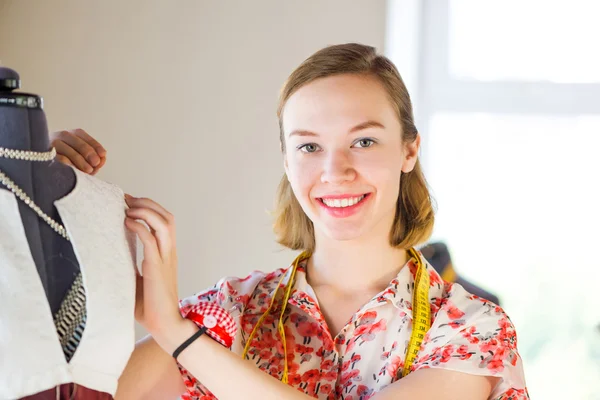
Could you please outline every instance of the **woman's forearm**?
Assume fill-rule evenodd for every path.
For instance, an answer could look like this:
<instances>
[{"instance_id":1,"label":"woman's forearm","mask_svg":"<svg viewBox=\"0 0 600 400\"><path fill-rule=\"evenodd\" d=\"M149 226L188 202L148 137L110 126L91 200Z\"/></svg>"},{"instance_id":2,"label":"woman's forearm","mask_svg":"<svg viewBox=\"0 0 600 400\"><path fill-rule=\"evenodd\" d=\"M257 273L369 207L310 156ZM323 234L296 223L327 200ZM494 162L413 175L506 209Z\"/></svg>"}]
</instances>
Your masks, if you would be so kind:
<instances>
[{"instance_id":1,"label":"woman's forearm","mask_svg":"<svg viewBox=\"0 0 600 400\"><path fill-rule=\"evenodd\" d=\"M179 363L212 392L219 400L236 400L242 398L249 400L279 400L283 399L298 400L307 400L313 398L278 380L260 370L250 362L231 352L205 335L203 335L186 348L178 357ZM170 354L184 341L195 333L198 329L193 322L184 320L181 325L170 331L167 337L156 340Z\"/></svg>"},{"instance_id":2,"label":"woman's forearm","mask_svg":"<svg viewBox=\"0 0 600 400\"><path fill-rule=\"evenodd\" d=\"M139 341L130 357L124 370L119 379L115 400L156 400L175 399L185 392L185 387L175 360L160 347L152 337L148 336Z\"/></svg>"}]
</instances>

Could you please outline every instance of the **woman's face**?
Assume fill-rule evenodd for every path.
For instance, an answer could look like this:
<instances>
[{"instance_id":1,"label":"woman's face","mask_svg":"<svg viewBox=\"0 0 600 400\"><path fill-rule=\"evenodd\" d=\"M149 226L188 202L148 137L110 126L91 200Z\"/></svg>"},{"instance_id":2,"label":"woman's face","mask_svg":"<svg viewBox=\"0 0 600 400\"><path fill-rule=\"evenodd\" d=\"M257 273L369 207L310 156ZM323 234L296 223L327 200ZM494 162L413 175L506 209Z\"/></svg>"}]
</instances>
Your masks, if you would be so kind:
<instances>
[{"instance_id":1,"label":"woman's face","mask_svg":"<svg viewBox=\"0 0 600 400\"><path fill-rule=\"evenodd\" d=\"M409 144L402 143L401 125L383 86L373 77L346 74L316 80L300 88L288 99L283 112L283 124L286 150L284 156L286 174L296 197L307 215L313 222L317 239L323 235L334 240L348 240L363 239L368 235L381 235L387 239L395 216L401 172L410 172L416 163L420 138Z\"/></svg>"}]
</instances>

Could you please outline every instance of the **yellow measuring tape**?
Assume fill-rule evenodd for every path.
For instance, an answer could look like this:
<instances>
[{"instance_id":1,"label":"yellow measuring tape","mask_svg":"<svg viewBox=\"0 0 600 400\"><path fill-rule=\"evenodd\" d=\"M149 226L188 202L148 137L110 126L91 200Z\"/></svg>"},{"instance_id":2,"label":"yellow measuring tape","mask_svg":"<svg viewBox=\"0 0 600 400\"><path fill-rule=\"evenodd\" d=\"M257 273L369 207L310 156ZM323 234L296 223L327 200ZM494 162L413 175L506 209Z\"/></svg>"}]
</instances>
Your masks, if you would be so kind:
<instances>
[{"instance_id":1,"label":"yellow measuring tape","mask_svg":"<svg viewBox=\"0 0 600 400\"><path fill-rule=\"evenodd\" d=\"M430 278L428 273L418 252L413 248L408 250L411 257L415 259L417 266L413 291L412 307L413 315L413 327L405 359L404 366L402 373L402 377L409 375L411 366L413 365L425 336L431 325L431 312L429 300L429 296Z\"/></svg>"},{"instance_id":2,"label":"yellow measuring tape","mask_svg":"<svg viewBox=\"0 0 600 400\"><path fill-rule=\"evenodd\" d=\"M413 312L413 328L406 355L402 376L403 377L410 373L410 368L413 364L425 336L431 325L430 314L430 308L428 295L430 283L429 275L418 252L413 248L408 250L411 257L415 259L417 266L412 302ZM283 375L281 381L288 384L288 369L287 346L283 322L285 310L293 287L296 271L299 264L310 257L310 253L304 252L294 260L290 278L286 285L278 323L278 329L282 342L284 354L284 366ZM274 291L269 306L259 319L247 340L242 356L242 358L246 358L252 341L267 315L269 315L275 303L276 295L286 274L283 274Z\"/></svg>"}]
</instances>

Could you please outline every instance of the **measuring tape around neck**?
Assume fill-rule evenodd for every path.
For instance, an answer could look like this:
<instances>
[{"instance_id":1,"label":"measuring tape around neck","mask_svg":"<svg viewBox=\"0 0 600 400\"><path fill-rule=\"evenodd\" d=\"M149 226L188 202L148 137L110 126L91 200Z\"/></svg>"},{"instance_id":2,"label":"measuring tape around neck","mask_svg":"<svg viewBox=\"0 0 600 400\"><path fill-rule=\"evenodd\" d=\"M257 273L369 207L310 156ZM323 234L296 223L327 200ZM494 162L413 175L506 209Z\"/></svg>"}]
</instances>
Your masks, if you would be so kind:
<instances>
[{"instance_id":1,"label":"measuring tape around neck","mask_svg":"<svg viewBox=\"0 0 600 400\"><path fill-rule=\"evenodd\" d=\"M413 291L412 305L413 325L410 339L401 376L403 377L409 374L412 365L413 365L425 336L429 330L431 325L431 312L429 298L430 276L424 265L423 260L419 253L413 247L407 251L416 262L417 266Z\"/></svg>"},{"instance_id":2,"label":"measuring tape around neck","mask_svg":"<svg viewBox=\"0 0 600 400\"><path fill-rule=\"evenodd\" d=\"M411 366L413 365L425 336L431 325L429 299L428 295L429 291L430 281L429 275L418 252L414 248L410 248L407 253L415 260L417 267L413 292L412 306L413 316L413 328L408 346L403 369L401 375L403 377L409 374ZM288 282L284 288L284 295L278 323L278 330L282 341L284 356L284 368L281 381L288 384L288 368L287 345L283 322L285 312L295 279L295 275L299 264L310 257L310 252L302 252L294 261L290 277ZM283 274L274 291L269 306L259 319L247 340L242 356L245 359L249 351L252 341L267 315L269 315L275 303L276 296L286 274Z\"/></svg>"}]
</instances>

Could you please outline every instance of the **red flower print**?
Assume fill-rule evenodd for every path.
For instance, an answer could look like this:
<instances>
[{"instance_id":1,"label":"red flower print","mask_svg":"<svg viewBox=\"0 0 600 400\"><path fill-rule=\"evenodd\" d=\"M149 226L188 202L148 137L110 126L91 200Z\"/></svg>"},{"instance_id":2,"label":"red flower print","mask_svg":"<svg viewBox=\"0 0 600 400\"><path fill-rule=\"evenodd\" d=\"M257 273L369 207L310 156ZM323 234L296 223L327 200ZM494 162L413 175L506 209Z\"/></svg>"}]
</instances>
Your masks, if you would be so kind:
<instances>
[{"instance_id":1,"label":"red flower print","mask_svg":"<svg viewBox=\"0 0 600 400\"><path fill-rule=\"evenodd\" d=\"M336 371L330 371L321 375L322 380L329 381L333 381L337 380L338 375Z\"/></svg>"},{"instance_id":2,"label":"red flower print","mask_svg":"<svg viewBox=\"0 0 600 400\"><path fill-rule=\"evenodd\" d=\"M415 263L414 259L411 259L407 265L411 274L411 275L415 276L416 275L417 267L416 263Z\"/></svg>"},{"instance_id":3,"label":"red flower print","mask_svg":"<svg viewBox=\"0 0 600 400\"><path fill-rule=\"evenodd\" d=\"M503 364L502 360L494 358L487 363L487 368L491 371L498 373L502 372L504 368L504 364Z\"/></svg>"},{"instance_id":4,"label":"red flower print","mask_svg":"<svg viewBox=\"0 0 600 400\"><path fill-rule=\"evenodd\" d=\"M302 376L298 374L294 373L295 374L288 374L288 384L290 385L297 386L301 384L302 382Z\"/></svg>"},{"instance_id":5,"label":"red flower print","mask_svg":"<svg viewBox=\"0 0 600 400\"><path fill-rule=\"evenodd\" d=\"M383 352L380 359L385 360L390 357L390 356L394 351L397 347L397 341L395 341L392 345L389 351L385 351L385 347Z\"/></svg>"},{"instance_id":6,"label":"red flower print","mask_svg":"<svg viewBox=\"0 0 600 400\"><path fill-rule=\"evenodd\" d=\"M400 368L404 368L404 363L399 356L395 355L390 360L389 364L387 364L386 369L387 372L389 376L394 377L395 377L397 373Z\"/></svg>"},{"instance_id":7,"label":"red flower print","mask_svg":"<svg viewBox=\"0 0 600 400\"><path fill-rule=\"evenodd\" d=\"M457 349L457 353L460 355L460 359L462 360L466 360L470 358L474 353L473 352L469 352L468 346L464 345L462 345Z\"/></svg>"},{"instance_id":8,"label":"red flower print","mask_svg":"<svg viewBox=\"0 0 600 400\"><path fill-rule=\"evenodd\" d=\"M243 295L239 295L234 298L234 300L236 303L247 304L249 300L249 295L247 294Z\"/></svg>"},{"instance_id":9,"label":"red flower print","mask_svg":"<svg viewBox=\"0 0 600 400\"><path fill-rule=\"evenodd\" d=\"M475 331L477 330L475 326L471 326L471 327L464 330L462 334L464 338L468 340L470 344L475 344L479 343L480 339L478 337L474 336L477 332Z\"/></svg>"},{"instance_id":10,"label":"red flower print","mask_svg":"<svg viewBox=\"0 0 600 400\"><path fill-rule=\"evenodd\" d=\"M446 345L446 346L435 348L432 354L424 357L418 361L419 363L430 362L433 366L438 365L441 363L445 363L449 361L454 351L454 345Z\"/></svg>"},{"instance_id":11,"label":"red flower print","mask_svg":"<svg viewBox=\"0 0 600 400\"><path fill-rule=\"evenodd\" d=\"M345 388L349 387L353 382L355 380L361 380L360 375L360 371L356 369L346 373L344 373L341 378L340 385Z\"/></svg>"},{"instance_id":12,"label":"red flower print","mask_svg":"<svg viewBox=\"0 0 600 400\"><path fill-rule=\"evenodd\" d=\"M307 316L297 313L292 313L290 319L292 323L296 324L296 326L301 322L305 322L308 320Z\"/></svg>"},{"instance_id":13,"label":"red flower print","mask_svg":"<svg viewBox=\"0 0 600 400\"><path fill-rule=\"evenodd\" d=\"M332 389L332 387L331 385L326 383L327 384L324 384L320 385L319 392L322 393L327 394L331 393Z\"/></svg>"},{"instance_id":14,"label":"red flower print","mask_svg":"<svg viewBox=\"0 0 600 400\"><path fill-rule=\"evenodd\" d=\"M528 395L527 389L517 389L511 388L502 394L502 396L495 400L522 400L529 399L529 393Z\"/></svg>"},{"instance_id":15,"label":"red flower print","mask_svg":"<svg viewBox=\"0 0 600 400\"><path fill-rule=\"evenodd\" d=\"M434 270L430 270L429 272L430 280L430 286L434 286L438 284L441 285L445 284L444 283L444 282L441 278Z\"/></svg>"},{"instance_id":16,"label":"red flower print","mask_svg":"<svg viewBox=\"0 0 600 400\"><path fill-rule=\"evenodd\" d=\"M357 395L359 396L359 400L369 400L374 394L374 389L368 387L364 385L359 385L357 389Z\"/></svg>"},{"instance_id":17,"label":"red flower print","mask_svg":"<svg viewBox=\"0 0 600 400\"><path fill-rule=\"evenodd\" d=\"M354 331L354 336L362 336L362 341L368 341L373 340L376 334L386 330L386 319L381 319L375 324L367 324L361 325Z\"/></svg>"},{"instance_id":18,"label":"red flower print","mask_svg":"<svg viewBox=\"0 0 600 400\"><path fill-rule=\"evenodd\" d=\"M377 317L377 312L375 311L366 311L360 318L360 320L357 326L360 326L373 323Z\"/></svg>"},{"instance_id":19,"label":"red flower print","mask_svg":"<svg viewBox=\"0 0 600 400\"><path fill-rule=\"evenodd\" d=\"M316 383L318 380L320 376L319 371L316 369L312 369L307 371L302 375L302 381L306 383L306 382L311 383Z\"/></svg>"},{"instance_id":20,"label":"red flower print","mask_svg":"<svg viewBox=\"0 0 600 400\"><path fill-rule=\"evenodd\" d=\"M319 334L320 328L318 324L314 322L302 322L298 324L298 328L297 330L298 334L304 337L313 337Z\"/></svg>"},{"instance_id":21,"label":"red flower print","mask_svg":"<svg viewBox=\"0 0 600 400\"><path fill-rule=\"evenodd\" d=\"M260 352L259 357L262 359L270 359L272 355L270 350L266 349L265 349Z\"/></svg>"},{"instance_id":22,"label":"red flower print","mask_svg":"<svg viewBox=\"0 0 600 400\"><path fill-rule=\"evenodd\" d=\"M276 365L274 366L272 365L269 370L270 375L279 379L280 374L283 372L283 366L281 365Z\"/></svg>"},{"instance_id":23,"label":"red flower print","mask_svg":"<svg viewBox=\"0 0 600 400\"><path fill-rule=\"evenodd\" d=\"M448 301L446 305L446 311L450 319L455 320L462 318L465 314L464 312L460 310Z\"/></svg>"},{"instance_id":24,"label":"red flower print","mask_svg":"<svg viewBox=\"0 0 600 400\"><path fill-rule=\"evenodd\" d=\"M314 350L313 348L306 346L298 344L296 344L295 351L300 354L308 354L313 352Z\"/></svg>"},{"instance_id":25,"label":"red flower print","mask_svg":"<svg viewBox=\"0 0 600 400\"><path fill-rule=\"evenodd\" d=\"M480 345L480 350L482 353L486 353L491 352L489 353L494 353L498 347L498 341L495 339L490 339L489 341L485 342Z\"/></svg>"},{"instance_id":26,"label":"red flower print","mask_svg":"<svg viewBox=\"0 0 600 400\"><path fill-rule=\"evenodd\" d=\"M438 312L442 305L442 299L440 298L433 298L430 304L431 315L433 320L436 317Z\"/></svg>"},{"instance_id":27,"label":"red flower print","mask_svg":"<svg viewBox=\"0 0 600 400\"><path fill-rule=\"evenodd\" d=\"M463 320L455 320L457 321L453 321L447 324L448 325L454 329L458 329L464 325L465 325L465 321Z\"/></svg>"},{"instance_id":28,"label":"red flower print","mask_svg":"<svg viewBox=\"0 0 600 400\"><path fill-rule=\"evenodd\" d=\"M320 366L321 370L325 371L329 371L333 366L334 365L332 360L331 359L327 359L323 361L322 361Z\"/></svg>"},{"instance_id":29,"label":"red flower print","mask_svg":"<svg viewBox=\"0 0 600 400\"><path fill-rule=\"evenodd\" d=\"M317 356L322 358L326 358L333 354L333 347L329 347L327 341L322 347L317 350Z\"/></svg>"}]
</instances>

